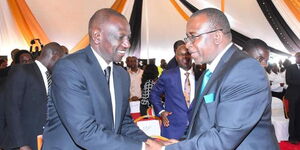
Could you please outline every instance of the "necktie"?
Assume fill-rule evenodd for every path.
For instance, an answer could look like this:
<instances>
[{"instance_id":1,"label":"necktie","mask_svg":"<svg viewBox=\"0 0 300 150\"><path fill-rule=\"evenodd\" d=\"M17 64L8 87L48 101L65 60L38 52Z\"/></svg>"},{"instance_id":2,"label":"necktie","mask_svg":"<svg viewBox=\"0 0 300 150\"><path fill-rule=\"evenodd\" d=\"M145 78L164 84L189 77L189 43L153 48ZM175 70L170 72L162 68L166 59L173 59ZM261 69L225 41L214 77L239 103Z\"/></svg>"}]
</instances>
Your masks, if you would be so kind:
<instances>
[{"instance_id":1,"label":"necktie","mask_svg":"<svg viewBox=\"0 0 300 150\"><path fill-rule=\"evenodd\" d=\"M104 74L108 83L109 86L109 81L110 77L111 67L109 66L104 70Z\"/></svg>"},{"instance_id":2,"label":"necktie","mask_svg":"<svg viewBox=\"0 0 300 150\"><path fill-rule=\"evenodd\" d=\"M189 74L191 73L187 72L184 74L186 77L184 87L184 95L186 102L188 109L190 105L190 97L191 87L189 78Z\"/></svg>"},{"instance_id":3,"label":"necktie","mask_svg":"<svg viewBox=\"0 0 300 150\"><path fill-rule=\"evenodd\" d=\"M46 73L47 80L48 86L48 92L51 86L52 81L51 77L51 73L50 75L49 71L44 72Z\"/></svg>"},{"instance_id":4,"label":"necktie","mask_svg":"<svg viewBox=\"0 0 300 150\"><path fill-rule=\"evenodd\" d=\"M111 70L111 67L109 66L104 70L104 74L106 78L108 85L109 88L109 82ZM109 100L109 104L111 107L112 112L111 113L112 125L112 129L114 129L114 120L113 117L114 119L113 114L112 100L110 96Z\"/></svg>"},{"instance_id":5,"label":"necktie","mask_svg":"<svg viewBox=\"0 0 300 150\"><path fill-rule=\"evenodd\" d=\"M212 72L211 72L208 70L207 70L204 76L202 83L201 89L201 93L202 93L204 89L212 74Z\"/></svg>"},{"instance_id":6,"label":"necktie","mask_svg":"<svg viewBox=\"0 0 300 150\"><path fill-rule=\"evenodd\" d=\"M300 70L300 64L297 64L298 69Z\"/></svg>"}]
</instances>

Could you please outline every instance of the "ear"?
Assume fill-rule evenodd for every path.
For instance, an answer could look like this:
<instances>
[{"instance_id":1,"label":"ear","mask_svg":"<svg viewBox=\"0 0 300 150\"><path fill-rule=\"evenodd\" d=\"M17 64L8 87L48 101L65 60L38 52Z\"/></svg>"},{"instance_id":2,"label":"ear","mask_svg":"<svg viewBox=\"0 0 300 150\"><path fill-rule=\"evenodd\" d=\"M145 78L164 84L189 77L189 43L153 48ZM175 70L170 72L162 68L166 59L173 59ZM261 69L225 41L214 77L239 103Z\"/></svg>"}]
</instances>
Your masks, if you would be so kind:
<instances>
[{"instance_id":1,"label":"ear","mask_svg":"<svg viewBox=\"0 0 300 150\"><path fill-rule=\"evenodd\" d=\"M100 29L95 29L94 31L93 29L92 36L93 40L95 44L99 44L102 38L102 33Z\"/></svg>"},{"instance_id":2,"label":"ear","mask_svg":"<svg viewBox=\"0 0 300 150\"><path fill-rule=\"evenodd\" d=\"M223 31L218 31L216 32L215 32L214 36L214 40L215 44L217 44L218 45L222 43L224 36L222 32Z\"/></svg>"}]
</instances>

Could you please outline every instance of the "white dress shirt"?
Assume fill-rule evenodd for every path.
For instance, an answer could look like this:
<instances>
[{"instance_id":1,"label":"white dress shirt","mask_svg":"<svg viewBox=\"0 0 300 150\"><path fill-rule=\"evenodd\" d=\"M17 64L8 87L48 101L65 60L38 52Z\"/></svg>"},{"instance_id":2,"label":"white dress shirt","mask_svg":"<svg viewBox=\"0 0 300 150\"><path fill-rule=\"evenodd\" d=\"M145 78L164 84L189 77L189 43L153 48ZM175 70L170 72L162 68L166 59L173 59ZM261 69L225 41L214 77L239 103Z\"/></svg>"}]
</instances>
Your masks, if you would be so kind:
<instances>
[{"instance_id":1,"label":"white dress shirt","mask_svg":"<svg viewBox=\"0 0 300 150\"><path fill-rule=\"evenodd\" d=\"M91 47L92 50L97 59L98 62L102 69L102 70L104 74L104 71L109 65L111 68L109 80L109 88L111 97L112 109L113 113L113 117L114 125L115 125L115 98L114 83L113 76L113 64L111 61L108 65L106 62L100 55L98 55L96 51Z\"/></svg>"},{"instance_id":2,"label":"white dress shirt","mask_svg":"<svg viewBox=\"0 0 300 150\"><path fill-rule=\"evenodd\" d=\"M49 93L48 84L47 78L46 71L48 71L47 69L40 61L36 60L35 60L35 62L37 65L42 75L42 76L44 83L44 87L45 85L47 95L49 94L48 91Z\"/></svg>"},{"instance_id":3,"label":"white dress shirt","mask_svg":"<svg viewBox=\"0 0 300 150\"><path fill-rule=\"evenodd\" d=\"M233 44L231 41L225 48L224 50L220 52L214 60L209 64L207 64L207 69L212 73L213 73L216 67L223 56Z\"/></svg>"}]
</instances>

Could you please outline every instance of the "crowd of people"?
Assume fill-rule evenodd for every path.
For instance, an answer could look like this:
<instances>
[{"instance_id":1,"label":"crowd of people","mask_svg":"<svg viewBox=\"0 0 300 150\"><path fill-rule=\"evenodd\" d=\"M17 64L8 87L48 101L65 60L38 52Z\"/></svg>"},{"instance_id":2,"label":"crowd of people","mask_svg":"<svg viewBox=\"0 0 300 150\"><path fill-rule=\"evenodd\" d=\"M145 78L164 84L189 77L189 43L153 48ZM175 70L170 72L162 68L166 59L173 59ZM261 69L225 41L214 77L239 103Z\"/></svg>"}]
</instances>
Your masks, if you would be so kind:
<instances>
[{"instance_id":1,"label":"crowd of people","mask_svg":"<svg viewBox=\"0 0 300 150\"><path fill-rule=\"evenodd\" d=\"M288 61L278 64L268 64L270 52L269 46L263 41L259 39L248 40L241 51L233 42L228 20L224 13L216 9L208 8L197 11L188 19L186 29L186 38L174 42L174 57L167 63L163 58L159 67L152 63L140 66L137 56L127 56L125 68L120 62L131 45L129 41L131 32L127 19L121 14L111 9L106 8L96 11L90 19L88 28L89 46L75 53L67 55L67 48L55 42L49 43L43 47L39 56L35 58L26 50L12 50L13 63L7 67L7 60L0 60L0 149L9 150L17 149L24 150L37 150L37 135L43 135L42 150L51 150L58 149L65 150L102 149L113 150L117 149L144 150L209 150L213 149L244 150L275 150L279 149L271 119L271 101L273 96L281 99L285 96L289 101L289 141L296 145L300 140L299 106L300 96L300 52L296 53L296 64L291 65ZM131 117L129 105L129 101L140 101L140 115L147 115L147 110L153 107L156 116L160 117L162 122L161 135L169 140L156 140L148 136L136 126Z\"/></svg>"}]
</instances>

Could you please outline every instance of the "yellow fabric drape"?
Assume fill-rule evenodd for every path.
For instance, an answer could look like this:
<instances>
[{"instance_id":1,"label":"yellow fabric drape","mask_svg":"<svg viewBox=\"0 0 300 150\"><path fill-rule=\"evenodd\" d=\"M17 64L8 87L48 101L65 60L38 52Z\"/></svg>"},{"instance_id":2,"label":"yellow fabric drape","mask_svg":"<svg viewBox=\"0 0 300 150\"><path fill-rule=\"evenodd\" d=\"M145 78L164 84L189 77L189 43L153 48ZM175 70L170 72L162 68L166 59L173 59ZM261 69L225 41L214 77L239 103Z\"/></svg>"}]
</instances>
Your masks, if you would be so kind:
<instances>
[{"instance_id":1,"label":"yellow fabric drape","mask_svg":"<svg viewBox=\"0 0 300 150\"><path fill-rule=\"evenodd\" d=\"M188 21L189 17L180 7L176 2L175 0L170 0L170 1L179 13L186 21L187 19Z\"/></svg>"},{"instance_id":2,"label":"yellow fabric drape","mask_svg":"<svg viewBox=\"0 0 300 150\"><path fill-rule=\"evenodd\" d=\"M87 45L88 47L89 42L89 38L88 34L86 34L81 41L77 44L76 45L70 52L71 53L75 52L86 47ZM120 14L124 8L125 4L127 0L116 0L112 6L110 7L113 9L119 12Z\"/></svg>"},{"instance_id":3,"label":"yellow fabric drape","mask_svg":"<svg viewBox=\"0 0 300 150\"><path fill-rule=\"evenodd\" d=\"M285 3L297 19L300 23L300 1L298 0L284 0Z\"/></svg>"},{"instance_id":4,"label":"yellow fabric drape","mask_svg":"<svg viewBox=\"0 0 300 150\"><path fill-rule=\"evenodd\" d=\"M225 0L221 0L221 10L224 14L225 8Z\"/></svg>"},{"instance_id":5,"label":"yellow fabric drape","mask_svg":"<svg viewBox=\"0 0 300 150\"><path fill-rule=\"evenodd\" d=\"M31 11L25 1L26 0L7 0L9 7L21 32L28 45L30 45L30 41L33 39L39 38L43 44L45 44L49 43L49 40L45 33L42 29L38 22L33 15Z\"/></svg>"}]
</instances>

